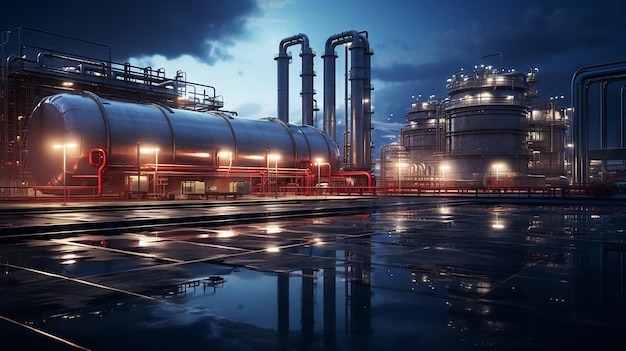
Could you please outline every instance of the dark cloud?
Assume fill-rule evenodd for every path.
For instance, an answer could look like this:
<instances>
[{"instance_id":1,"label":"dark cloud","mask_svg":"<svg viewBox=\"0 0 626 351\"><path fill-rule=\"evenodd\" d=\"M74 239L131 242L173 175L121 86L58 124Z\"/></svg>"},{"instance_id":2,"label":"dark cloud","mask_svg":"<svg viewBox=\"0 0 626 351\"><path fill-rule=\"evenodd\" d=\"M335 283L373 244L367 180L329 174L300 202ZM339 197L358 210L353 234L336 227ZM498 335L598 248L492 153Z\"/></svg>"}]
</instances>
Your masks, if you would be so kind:
<instances>
[{"instance_id":1,"label":"dark cloud","mask_svg":"<svg viewBox=\"0 0 626 351\"><path fill-rule=\"evenodd\" d=\"M114 61L123 61L130 57L159 54L169 58L174 58L186 54L208 63L230 58L227 49L236 39L246 35L244 26L246 19L257 14L259 10L254 0L230 0L226 1L204 0L171 1L161 0L144 0L89 2L80 2L64 0L50 2L36 1L13 1L4 5L0 15L1 30L10 30L22 26L48 31L108 45L112 48Z\"/></svg>"},{"instance_id":2,"label":"dark cloud","mask_svg":"<svg viewBox=\"0 0 626 351\"><path fill-rule=\"evenodd\" d=\"M396 55L396 60L386 60L390 64L382 65L373 60L372 77L379 82L374 93L375 119L379 130L374 130L373 137L377 145L387 144L395 126L399 129L405 122L405 114L415 100L410 97L421 95L420 101L427 100L431 94L439 98L447 97L446 80L455 72L462 68L471 69L484 58L484 63L497 67L525 72L531 67L539 67L540 83L534 86L540 93L544 101L553 96L566 96L561 103L565 106L571 103L571 78L577 70L586 66L626 60L626 22L622 19L626 10L626 2L599 0L593 2L555 0L551 1L528 1L486 4L491 1L479 1L480 7L474 2L460 3L455 7L458 11L450 15L442 26L434 25L420 31L412 43L395 38L375 47L379 55L388 50Z\"/></svg>"},{"instance_id":3,"label":"dark cloud","mask_svg":"<svg viewBox=\"0 0 626 351\"><path fill-rule=\"evenodd\" d=\"M566 1L562 0L510 2L505 5L481 1L479 6L472 2L458 5L456 14L448 19L445 26L430 27L415 43L391 42L386 45L400 51L399 60L411 63L393 63L385 67L374 66L373 78L393 85L384 89L389 92L377 91L376 99L380 102L380 96L385 94L388 98L406 88L421 92L445 92L446 79L461 68L469 69L480 62L482 56L498 52L502 57L489 57L486 62L497 67L502 59L501 68L507 69L512 68L524 72L531 67L539 67L541 83L536 87L544 98L564 94L569 98L571 79L576 70L585 66L626 60L626 26L623 16L626 11L626 2L606 0L588 1ZM428 48L428 58L415 57L413 62L407 59L416 47ZM424 56L424 52L419 52L419 56Z\"/></svg>"},{"instance_id":4,"label":"dark cloud","mask_svg":"<svg viewBox=\"0 0 626 351\"><path fill-rule=\"evenodd\" d=\"M606 2L600 1L595 5L577 6L575 2L563 7L555 7L544 4L532 6L519 14L512 17L506 26L497 31L492 27L486 27L493 32L484 43L485 47L491 41L499 44L503 51L509 52L517 60L546 63L559 62L570 54L579 53L569 59L583 64L591 64L608 59L612 56L623 56L626 52L623 45L626 41L617 34L625 31L626 25L616 14L626 12L626 3L618 2Z\"/></svg>"}]
</instances>

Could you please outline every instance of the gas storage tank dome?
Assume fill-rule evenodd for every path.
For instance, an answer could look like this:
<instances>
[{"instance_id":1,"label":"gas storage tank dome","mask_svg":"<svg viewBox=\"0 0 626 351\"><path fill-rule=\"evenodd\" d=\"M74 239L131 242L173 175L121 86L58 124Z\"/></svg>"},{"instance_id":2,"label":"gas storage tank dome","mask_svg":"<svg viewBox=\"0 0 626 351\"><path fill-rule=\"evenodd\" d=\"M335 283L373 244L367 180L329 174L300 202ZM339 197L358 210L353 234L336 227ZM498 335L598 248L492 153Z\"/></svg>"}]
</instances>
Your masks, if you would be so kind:
<instances>
[{"instance_id":1,"label":"gas storage tank dome","mask_svg":"<svg viewBox=\"0 0 626 351\"><path fill-rule=\"evenodd\" d=\"M155 104L140 104L103 99L91 93L79 94L58 94L43 99L34 110L29 121L29 151L30 168L37 183L59 185L65 176L68 185L88 185L94 172L94 160L90 160L91 150L101 150L107 157L107 173L121 173L136 169L140 157L155 159L155 155L143 155L143 150L155 150L158 155L158 163L160 168L169 170L171 174L196 174L210 172L225 162L231 167L267 167L268 153L281 156L271 163L283 168L300 168L319 159L328 160L334 170L339 168L339 155L338 146L329 136L313 127L290 125L274 118L254 119L235 117L219 111L208 113L173 109ZM63 162L64 155L66 159L65 168Z\"/></svg>"}]
</instances>

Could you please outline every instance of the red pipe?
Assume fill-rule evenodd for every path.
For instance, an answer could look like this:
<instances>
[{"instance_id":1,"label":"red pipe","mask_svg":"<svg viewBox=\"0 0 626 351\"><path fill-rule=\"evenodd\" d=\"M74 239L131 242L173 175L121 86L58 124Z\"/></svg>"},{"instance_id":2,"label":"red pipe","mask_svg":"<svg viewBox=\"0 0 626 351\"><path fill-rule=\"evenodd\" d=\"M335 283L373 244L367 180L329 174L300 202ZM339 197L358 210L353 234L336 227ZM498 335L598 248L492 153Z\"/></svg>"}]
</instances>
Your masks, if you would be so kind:
<instances>
[{"instance_id":1,"label":"red pipe","mask_svg":"<svg viewBox=\"0 0 626 351\"><path fill-rule=\"evenodd\" d=\"M107 158L105 150L101 148L92 148L89 153L89 164L94 167L98 167L97 180L97 190L98 188L97 196L101 196L103 187L102 183L102 177L104 169L107 164ZM98 155L97 160L93 159L97 152L102 155L100 158Z\"/></svg>"}]
</instances>

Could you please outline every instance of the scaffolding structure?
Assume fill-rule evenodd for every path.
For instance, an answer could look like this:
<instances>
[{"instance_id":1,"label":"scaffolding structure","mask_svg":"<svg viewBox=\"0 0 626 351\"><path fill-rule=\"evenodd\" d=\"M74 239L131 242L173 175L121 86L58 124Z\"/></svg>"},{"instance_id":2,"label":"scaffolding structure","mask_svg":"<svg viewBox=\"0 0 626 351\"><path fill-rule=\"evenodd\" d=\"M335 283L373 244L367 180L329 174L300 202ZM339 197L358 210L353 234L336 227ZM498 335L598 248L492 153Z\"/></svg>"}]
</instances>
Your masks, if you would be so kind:
<instances>
[{"instance_id":1,"label":"scaffolding structure","mask_svg":"<svg viewBox=\"0 0 626 351\"><path fill-rule=\"evenodd\" d=\"M531 154L528 171L533 175L543 175L547 180L556 181L561 177L567 175L566 164L568 164L566 150L567 146L566 137L566 132L568 129L568 122L564 109L559 109L554 102L550 101L533 108L530 116L529 127L528 144Z\"/></svg>"}]
</instances>

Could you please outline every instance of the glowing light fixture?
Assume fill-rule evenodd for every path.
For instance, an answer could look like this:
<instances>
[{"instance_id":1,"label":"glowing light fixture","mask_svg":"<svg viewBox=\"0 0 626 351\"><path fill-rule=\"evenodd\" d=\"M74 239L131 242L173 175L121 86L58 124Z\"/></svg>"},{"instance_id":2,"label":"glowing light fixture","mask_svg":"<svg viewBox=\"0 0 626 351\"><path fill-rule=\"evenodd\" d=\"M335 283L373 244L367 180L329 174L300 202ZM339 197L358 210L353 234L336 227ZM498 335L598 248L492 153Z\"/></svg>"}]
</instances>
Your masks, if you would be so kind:
<instances>
[{"instance_id":1,"label":"glowing light fixture","mask_svg":"<svg viewBox=\"0 0 626 351\"><path fill-rule=\"evenodd\" d=\"M55 149L63 149L63 205L66 205L66 195L67 197L66 190L66 160L67 148L75 148L77 145L74 143L67 143L65 144L56 144L52 147Z\"/></svg>"},{"instance_id":2,"label":"glowing light fixture","mask_svg":"<svg viewBox=\"0 0 626 351\"><path fill-rule=\"evenodd\" d=\"M495 169L496 173L496 180L499 180L499 172L501 168L503 168L504 165L500 163L497 164L495 164L491 166Z\"/></svg>"},{"instance_id":3,"label":"glowing light fixture","mask_svg":"<svg viewBox=\"0 0 626 351\"><path fill-rule=\"evenodd\" d=\"M445 181L446 179L446 171L449 170L449 166L447 165L442 165L441 164L440 169L442 172L442 180Z\"/></svg>"}]
</instances>

